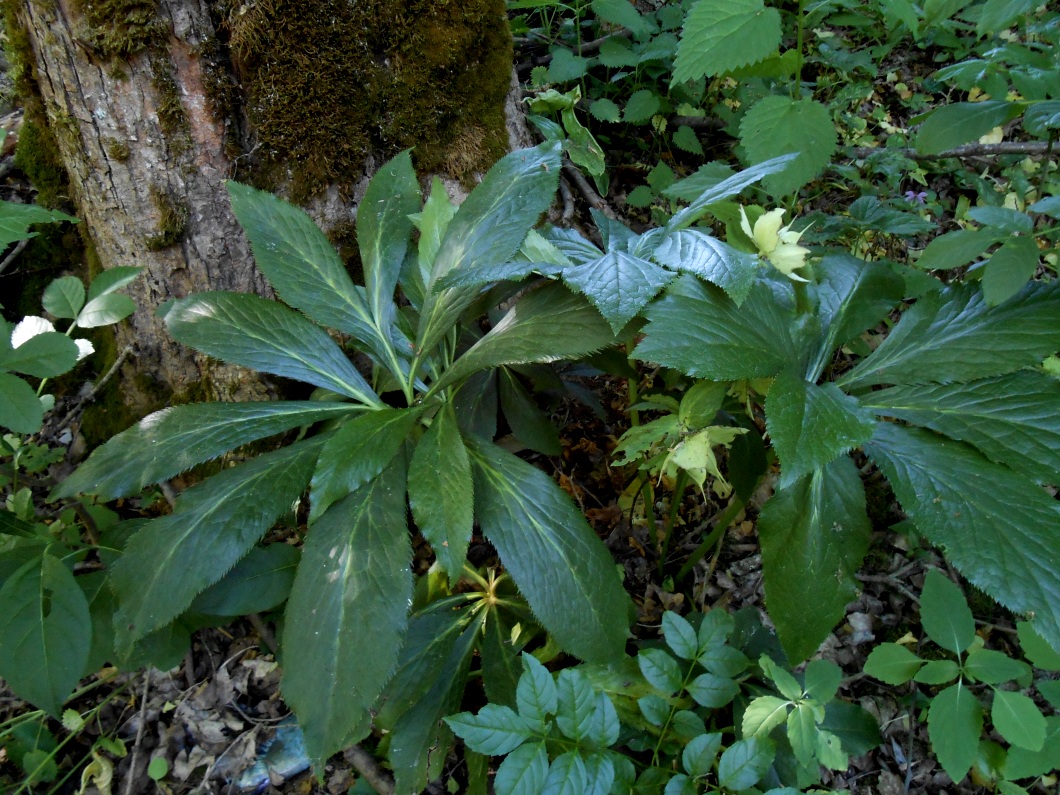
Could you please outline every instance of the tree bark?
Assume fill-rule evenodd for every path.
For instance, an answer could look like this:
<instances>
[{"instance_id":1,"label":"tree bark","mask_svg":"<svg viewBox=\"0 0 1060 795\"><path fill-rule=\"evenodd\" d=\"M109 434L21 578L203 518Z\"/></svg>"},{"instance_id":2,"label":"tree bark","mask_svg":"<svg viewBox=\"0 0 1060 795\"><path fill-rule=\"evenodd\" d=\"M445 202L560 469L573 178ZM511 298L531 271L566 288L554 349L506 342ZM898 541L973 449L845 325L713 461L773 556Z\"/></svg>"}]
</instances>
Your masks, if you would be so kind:
<instances>
[{"instance_id":1,"label":"tree bark","mask_svg":"<svg viewBox=\"0 0 1060 795\"><path fill-rule=\"evenodd\" d=\"M507 58L502 90L486 97L502 120L511 70L511 50L501 0L480 0L478 17L439 1L427 15L408 4L376 0L258 0L239 6L225 0L9 0L28 41L39 93L90 242L101 268L132 264L145 270L130 292L139 310L119 331L119 349L132 343L136 356L123 375L126 400L142 412L167 399L258 399L273 394L270 384L241 370L215 363L172 342L154 311L165 301L205 290L232 290L269 295L268 285L254 266L246 240L232 214L223 181L233 177L296 196L317 220L347 244L355 207L375 163L428 135L449 141L451 151L422 164L433 170L484 170L500 153L480 121L460 118L459 102L435 111L440 129L423 131L419 109L397 107L389 92L377 90L390 78L412 84L417 58L434 58L414 80L418 87L424 74L438 78L437 92L467 90L475 71L465 77L456 60L474 58L494 67ZM333 42L327 29L310 42L305 27L314 15L346 23ZM310 117L305 129L291 129L292 102L303 99ZM331 141L329 124L342 131L366 117L374 117L354 136ZM285 78L302 80L294 98L268 93ZM385 29L364 27L385 13L397 14ZM401 35L418 37L412 55L401 54ZM341 42L360 24L367 40ZM359 82L378 87L375 95L354 92ZM484 41L504 51L483 55ZM424 103L423 86L409 101Z\"/></svg>"}]
</instances>

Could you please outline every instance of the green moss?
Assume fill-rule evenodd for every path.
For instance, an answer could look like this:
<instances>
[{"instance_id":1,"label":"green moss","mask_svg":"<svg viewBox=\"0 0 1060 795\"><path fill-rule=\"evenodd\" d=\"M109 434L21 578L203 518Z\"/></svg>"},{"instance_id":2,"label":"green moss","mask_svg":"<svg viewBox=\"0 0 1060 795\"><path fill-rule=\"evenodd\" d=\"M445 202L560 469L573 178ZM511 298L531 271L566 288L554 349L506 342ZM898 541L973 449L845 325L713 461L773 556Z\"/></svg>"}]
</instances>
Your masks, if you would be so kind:
<instances>
[{"instance_id":1,"label":"green moss","mask_svg":"<svg viewBox=\"0 0 1060 795\"><path fill-rule=\"evenodd\" d=\"M303 201L334 182L343 183L361 172L369 152L388 157L412 145L419 169L445 172L464 181L493 164L508 148L503 107L509 84L512 50L503 0L369 0L352 4L346 0L259 0L251 7L233 1L227 8L225 23L233 60L247 93L247 113L257 138L259 162L256 182L268 187L291 180L293 199Z\"/></svg>"},{"instance_id":2,"label":"green moss","mask_svg":"<svg viewBox=\"0 0 1060 795\"><path fill-rule=\"evenodd\" d=\"M107 58L127 58L165 40L166 28L158 17L154 0L75 0L74 5L84 18L84 24L78 35L92 49Z\"/></svg>"},{"instance_id":3,"label":"green moss","mask_svg":"<svg viewBox=\"0 0 1060 795\"><path fill-rule=\"evenodd\" d=\"M115 161L122 162L126 161L129 157L131 153L130 149L127 143L112 137L104 137L104 145L108 156Z\"/></svg>"},{"instance_id":4,"label":"green moss","mask_svg":"<svg viewBox=\"0 0 1060 795\"><path fill-rule=\"evenodd\" d=\"M167 135L167 142L171 149L186 150L190 143L188 139L189 126L187 116L180 97L179 89L173 75L171 66L167 59L161 56L156 56L151 60L152 84L158 94L158 104L157 111L160 129Z\"/></svg>"},{"instance_id":5,"label":"green moss","mask_svg":"<svg viewBox=\"0 0 1060 795\"><path fill-rule=\"evenodd\" d=\"M146 242L147 248L152 251L158 251L174 245L179 242L185 230L187 221L188 211L185 206L176 202L162 189L156 186L151 186L151 201L159 212L158 233L148 238Z\"/></svg>"}]
</instances>

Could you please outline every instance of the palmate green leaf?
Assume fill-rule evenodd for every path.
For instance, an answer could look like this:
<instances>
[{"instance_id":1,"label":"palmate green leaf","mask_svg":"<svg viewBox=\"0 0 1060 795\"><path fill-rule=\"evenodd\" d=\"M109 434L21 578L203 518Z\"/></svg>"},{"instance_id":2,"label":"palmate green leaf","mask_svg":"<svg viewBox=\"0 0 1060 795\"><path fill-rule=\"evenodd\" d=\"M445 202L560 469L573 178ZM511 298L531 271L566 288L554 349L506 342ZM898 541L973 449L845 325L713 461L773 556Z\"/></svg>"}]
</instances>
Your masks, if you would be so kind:
<instances>
[{"instance_id":1,"label":"palmate green leaf","mask_svg":"<svg viewBox=\"0 0 1060 795\"><path fill-rule=\"evenodd\" d=\"M533 736L533 730L526 720L513 710L507 707L487 703L475 716L465 712L445 719L446 722L461 739L475 752L493 756L508 754Z\"/></svg>"},{"instance_id":2,"label":"palmate green leaf","mask_svg":"<svg viewBox=\"0 0 1060 795\"><path fill-rule=\"evenodd\" d=\"M807 371L807 379L815 382L834 354L836 348L852 339L863 331L874 328L903 298L904 283L901 277L888 267L841 254L824 256L815 266L819 278L816 288L819 304L819 316L824 335L819 351Z\"/></svg>"},{"instance_id":3,"label":"palmate green leaf","mask_svg":"<svg viewBox=\"0 0 1060 795\"><path fill-rule=\"evenodd\" d=\"M800 355L789 331L793 322L792 313L777 301L766 284L758 283L749 291L747 299L739 307L719 288L702 283L692 277L681 277L667 289L666 293L644 311L648 320L643 339L633 352L635 357L677 369L688 375L720 381L773 376Z\"/></svg>"},{"instance_id":4,"label":"palmate green leaf","mask_svg":"<svg viewBox=\"0 0 1060 795\"><path fill-rule=\"evenodd\" d=\"M120 613L115 622L122 646L127 649L132 642L169 623L185 610L200 592L221 579L251 549L271 526L303 493L323 444L323 437L301 442L222 471L181 494L173 514L152 520L130 539L124 553L112 568L111 583L119 599Z\"/></svg>"},{"instance_id":5,"label":"palmate green leaf","mask_svg":"<svg viewBox=\"0 0 1060 795\"><path fill-rule=\"evenodd\" d=\"M524 744L508 755L497 769L494 785L497 795L540 795L545 783L549 768L548 755L544 741Z\"/></svg>"},{"instance_id":6,"label":"palmate green leaf","mask_svg":"<svg viewBox=\"0 0 1060 795\"><path fill-rule=\"evenodd\" d=\"M283 301L321 324L347 333L378 361L387 362L389 344L376 327L370 313L367 291L354 285L333 245L305 212L272 195L229 180L226 184L232 201L232 209L247 235L258 267Z\"/></svg>"},{"instance_id":7,"label":"palmate green leaf","mask_svg":"<svg viewBox=\"0 0 1060 795\"><path fill-rule=\"evenodd\" d=\"M481 528L500 553L505 566L538 619L562 647L588 662L605 662L622 654L627 630L629 599L616 575L610 555L572 502L545 473L487 441L475 439L468 443L475 474L476 513Z\"/></svg>"},{"instance_id":8,"label":"palmate green leaf","mask_svg":"<svg viewBox=\"0 0 1060 795\"><path fill-rule=\"evenodd\" d=\"M60 375L69 371L77 361L78 349L73 340L58 332L46 332L29 338L16 348L9 348L0 354L0 370L8 370L39 378L48 378Z\"/></svg>"},{"instance_id":9,"label":"palmate green leaf","mask_svg":"<svg viewBox=\"0 0 1060 795\"><path fill-rule=\"evenodd\" d=\"M602 349L613 342L614 335L600 314L582 297L571 292L558 283L548 283L522 297L489 332L459 358L430 389L435 392L457 383L477 371L507 365L549 362L577 357Z\"/></svg>"},{"instance_id":10,"label":"palmate green leaf","mask_svg":"<svg viewBox=\"0 0 1060 795\"><path fill-rule=\"evenodd\" d=\"M1023 370L1013 373L963 384L894 387L869 393L862 401L863 405L882 415L895 417L972 444L993 461L1006 465L1036 480L1047 483L1060 482L1060 382L1040 372Z\"/></svg>"},{"instance_id":11,"label":"palmate green leaf","mask_svg":"<svg viewBox=\"0 0 1060 795\"><path fill-rule=\"evenodd\" d=\"M790 660L802 660L812 654L843 615L846 604L855 598L858 588L855 575L868 549L871 526L866 514L864 493L856 465L847 457L842 457L804 477L792 486L780 490L762 507L759 524L767 608Z\"/></svg>"},{"instance_id":12,"label":"palmate green leaf","mask_svg":"<svg viewBox=\"0 0 1060 795\"><path fill-rule=\"evenodd\" d=\"M17 695L57 718L65 701L82 675L91 642L91 623L86 598L68 568L56 557L47 553L32 559L7 578L0 590L0 638L0 675Z\"/></svg>"},{"instance_id":13,"label":"palmate green leaf","mask_svg":"<svg viewBox=\"0 0 1060 795\"><path fill-rule=\"evenodd\" d=\"M767 189L776 196L790 195L820 174L830 161L836 149L837 136L830 112L823 104L810 98L793 99L782 95L772 95L759 100L749 109L740 122L740 140L751 163L759 163L781 155L794 152L798 155L782 171L766 176L764 182Z\"/></svg>"},{"instance_id":14,"label":"palmate green leaf","mask_svg":"<svg viewBox=\"0 0 1060 795\"><path fill-rule=\"evenodd\" d=\"M79 493L95 493L104 501L134 494L150 484L165 480L237 447L298 427L329 419L338 419L363 410L363 406L345 403L308 401L279 401L251 403L205 403L170 407L150 415L97 448L85 463L54 489L50 499L69 497Z\"/></svg>"},{"instance_id":15,"label":"palmate green leaf","mask_svg":"<svg viewBox=\"0 0 1060 795\"><path fill-rule=\"evenodd\" d=\"M798 155L791 153L776 157L741 171L709 186L687 207L675 213L665 227L666 231L670 233L686 228L705 214L711 205L738 194L745 188L760 181L766 177L783 171ZM700 5L708 4L701 0Z\"/></svg>"},{"instance_id":16,"label":"palmate green leaf","mask_svg":"<svg viewBox=\"0 0 1060 795\"><path fill-rule=\"evenodd\" d=\"M395 773L395 792L418 793L425 790L429 781L437 779L442 773L447 760L447 751L452 745L453 733L443 718L459 709L479 628L473 625L468 627L460 637L448 658L443 663L433 684L417 702L415 707L402 715L389 735L389 761Z\"/></svg>"},{"instance_id":17,"label":"palmate green leaf","mask_svg":"<svg viewBox=\"0 0 1060 795\"><path fill-rule=\"evenodd\" d=\"M687 15L674 63L672 83L677 84L728 72L764 59L779 47L781 38L780 13L774 8L767 8L761 0L725 0L719 3L712 0L699 0Z\"/></svg>"},{"instance_id":18,"label":"palmate green leaf","mask_svg":"<svg viewBox=\"0 0 1060 795\"><path fill-rule=\"evenodd\" d=\"M920 609L921 624L928 636L940 646L958 655L970 646L975 637L975 626L972 614L960 588L936 569L931 569L927 573L921 598Z\"/></svg>"},{"instance_id":19,"label":"palmate green leaf","mask_svg":"<svg viewBox=\"0 0 1060 795\"><path fill-rule=\"evenodd\" d=\"M652 254L655 261L671 269L692 273L722 288L738 306L744 301L758 271L759 261L757 256L739 251L698 229L681 229L665 237Z\"/></svg>"},{"instance_id":20,"label":"palmate green leaf","mask_svg":"<svg viewBox=\"0 0 1060 795\"><path fill-rule=\"evenodd\" d=\"M204 292L175 302L165 316L166 327L177 341L229 363L319 386L348 396L368 405L383 407L382 403L336 343L320 328L301 315L276 302L251 295L226 292Z\"/></svg>"},{"instance_id":21,"label":"palmate green leaf","mask_svg":"<svg viewBox=\"0 0 1060 795\"><path fill-rule=\"evenodd\" d=\"M1014 612L1033 614L1034 629L1055 647L1060 648L1060 504L1038 486L1003 467L991 463L972 447L940 438L930 432L881 422L864 449L887 477L904 511L928 540L944 549L947 558L971 583Z\"/></svg>"},{"instance_id":22,"label":"palmate green leaf","mask_svg":"<svg viewBox=\"0 0 1060 795\"><path fill-rule=\"evenodd\" d=\"M321 763L330 755L364 736L370 728L369 711L395 668L407 625L407 612L412 592L411 553L406 517L404 461L396 461L378 477L334 505L310 528L285 614L283 648L298 651L297 664L285 666L280 689L302 726L309 756Z\"/></svg>"},{"instance_id":23,"label":"palmate green leaf","mask_svg":"<svg viewBox=\"0 0 1060 795\"><path fill-rule=\"evenodd\" d=\"M283 543L274 543L264 547L255 547L225 576L197 596L190 606L191 612L209 615L224 616L240 616L269 610L284 602L289 594L300 557L300 549Z\"/></svg>"},{"instance_id":24,"label":"palmate green leaf","mask_svg":"<svg viewBox=\"0 0 1060 795\"><path fill-rule=\"evenodd\" d=\"M906 647L893 643L883 643L872 650L865 663L864 668L865 673L888 684L897 686L910 682L924 664L922 660Z\"/></svg>"},{"instance_id":25,"label":"palmate green leaf","mask_svg":"<svg viewBox=\"0 0 1060 795\"><path fill-rule=\"evenodd\" d=\"M0 426L16 433L31 434L40 430L43 419L43 407L34 390L22 379L8 373L0 372Z\"/></svg>"},{"instance_id":26,"label":"palmate green leaf","mask_svg":"<svg viewBox=\"0 0 1060 795\"><path fill-rule=\"evenodd\" d=\"M858 404L857 400L845 394L833 384L816 385L786 369L775 378L766 400L767 429L781 465L780 487L784 488L810 472L823 467L843 454L860 445L871 437L875 424L872 413Z\"/></svg>"},{"instance_id":27,"label":"palmate green leaf","mask_svg":"<svg viewBox=\"0 0 1060 795\"><path fill-rule=\"evenodd\" d=\"M561 159L562 143L546 142L535 148L516 151L503 158L489 170L483 180L467 198L449 223L435 258L425 303L416 337L416 349L423 355L429 354L479 292L473 288L435 290L437 281L451 271L507 261L515 254L529 231L551 202L557 188Z\"/></svg>"},{"instance_id":28,"label":"palmate green leaf","mask_svg":"<svg viewBox=\"0 0 1060 795\"><path fill-rule=\"evenodd\" d=\"M359 488L382 472L409 438L423 411L421 406L400 409L388 408L363 413L347 422L332 435L322 449L312 477L310 522L315 521L336 501Z\"/></svg>"},{"instance_id":29,"label":"palmate green leaf","mask_svg":"<svg viewBox=\"0 0 1060 795\"><path fill-rule=\"evenodd\" d=\"M541 792L550 795L585 795L588 782L584 761L578 751L566 751L555 758L550 766Z\"/></svg>"},{"instance_id":30,"label":"palmate green leaf","mask_svg":"<svg viewBox=\"0 0 1060 795\"><path fill-rule=\"evenodd\" d=\"M877 349L836 382L845 389L862 388L877 384L945 383L955 381L969 381L1015 371L1039 363L1060 348L1060 280L1030 283L1015 296L997 307L988 307L980 291L969 285L953 287L921 297L904 315L896 327Z\"/></svg>"},{"instance_id":31,"label":"palmate green leaf","mask_svg":"<svg viewBox=\"0 0 1060 795\"><path fill-rule=\"evenodd\" d=\"M408 491L411 509L418 528L434 549L437 559L446 571L451 583L455 583L461 575L473 526L473 482L469 458L460 434L452 404L447 401L434 417L429 428L417 445L410 462Z\"/></svg>"},{"instance_id":32,"label":"palmate green leaf","mask_svg":"<svg viewBox=\"0 0 1060 795\"><path fill-rule=\"evenodd\" d=\"M556 712L558 704L558 691L551 673L532 655L523 652L521 659L524 671L518 682L516 696L518 711L521 716L534 724L537 729L543 732L545 728L545 721Z\"/></svg>"},{"instance_id":33,"label":"palmate green leaf","mask_svg":"<svg viewBox=\"0 0 1060 795\"><path fill-rule=\"evenodd\" d=\"M3 201L0 205L0 247L5 247L11 243L34 237L39 233L27 231L32 224L66 221L73 223L78 223L80 219L55 210L51 210L32 204L18 204L13 202Z\"/></svg>"},{"instance_id":34,"label":"palmate green leaf","mask_svg":"<svg viewBox=\"0 0 1060 795\"><path fill-rule=\"evenodd\" d=\"M57 318L68 319L75 319L85 302L85 289L81 280L73 276L66 276L53 280L45 290L42 296L42 306L50 314Z\"/></svg>"},{"instance_id":35,"label":"palmate green leaf","mask_svg":"<svg viewBox=\"0 0 1060 795\"><path fill-rule=\"evenodd\" d=\"M587 297L606 319L616 334L661 290L674 278L673 273L644 259L616 249L608 252L595 261L563 270L562 276L565 283Z\"/></svg>"},{"instance_id":36,"label":"palmate green leaf","mask_svg":"<svg viewBox=\"0 0 1060 795\"><path fill-rule=\"evenodd\" d=\"M1001 100L989 100L981 102L961 102L944 105L931 112L918 129L915 141L916 150L922 154L935 154L978 139L996 127L1003 125L1020 115L1028 104Z\"/></svg>"},{"instance_id":37,"label":"palmate green leaf","mask_svg":"<svg viewBox=\"0 0 1060 795\"><path fill-rule=\"evenodd\" d=\"M933 751L942 767L954 782L959 784L974 763L976 759L983 722L981 705L962 680L943 690L932 699L928 714L928 727Z\"/></svg>"}]
</instances>

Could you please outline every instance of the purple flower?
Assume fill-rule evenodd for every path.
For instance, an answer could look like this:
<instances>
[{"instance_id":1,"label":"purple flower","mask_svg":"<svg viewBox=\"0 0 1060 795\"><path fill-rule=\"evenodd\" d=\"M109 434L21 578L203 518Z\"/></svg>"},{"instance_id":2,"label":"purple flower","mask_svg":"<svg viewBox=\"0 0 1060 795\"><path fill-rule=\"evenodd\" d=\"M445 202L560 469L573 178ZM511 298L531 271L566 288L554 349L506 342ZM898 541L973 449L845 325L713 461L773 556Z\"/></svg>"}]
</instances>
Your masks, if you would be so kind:
<instances>
[{"instance_id":1,"label":"purple flower","mask_svg":"<svg viewBox=\"0 0 1060 795\"><path fill-rule=\"evenodd\" d=\"M919 192L915 192L911 190L905 192L904 197L908 202L923 205L928 197L928 193L923 191Z\"/></svg>"}]
</instances>

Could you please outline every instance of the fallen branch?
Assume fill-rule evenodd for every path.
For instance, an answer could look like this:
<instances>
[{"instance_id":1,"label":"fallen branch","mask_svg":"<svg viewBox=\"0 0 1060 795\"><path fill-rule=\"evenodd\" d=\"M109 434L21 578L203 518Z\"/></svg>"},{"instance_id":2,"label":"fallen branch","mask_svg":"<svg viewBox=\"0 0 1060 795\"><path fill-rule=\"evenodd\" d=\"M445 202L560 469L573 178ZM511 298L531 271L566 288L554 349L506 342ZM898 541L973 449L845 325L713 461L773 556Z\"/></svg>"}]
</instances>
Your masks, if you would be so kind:
<instances>
[{"instance_id":1,"label":"fallen branch","mask_svg":"<svg viewBox=\"0 0 1060 795\"><path fill-rule=\"evenodd\" d=\"M581 172L573 163L565 162L563 167L566 174L588 204L612 219L616 218L615 212L608 204L592 187Z\"/></svg>"},{"instance_id":2,"label":"fallen branch","mask_svg":"<svg viewBox=\"0 0 1060 795\"><path fill-rule=\"evenodd\" d=\"M898 154L909 159L921 161L955 158L993 157L1014 154L1032 157L1049 155L1053 145L1049 142L1001 142L994 144L983 144L977 143L964 145L936 153L924 154L912 148L902 148L890 149L878 147L854 147L848 150L848 156L854 159L863 159L877 153L886 152Z\"/></svg>"},{"instance_id":3,"label":"fallen branch","mask_svg":"<svg viewBox=\"0 0 1060 795\"><path fill-rule=\"evenodd\" d=\"M371 786L381 795L394 795L395 791L394 783L391 777L379 767L375 759L369 752L357 745L353 745L344 751L344 757Z\"/></svg>"}]
</instances>

